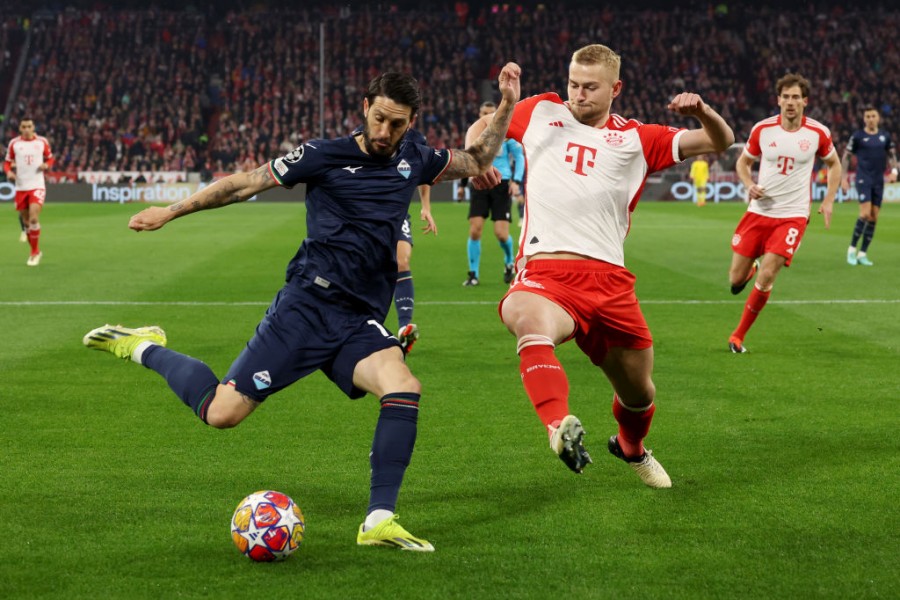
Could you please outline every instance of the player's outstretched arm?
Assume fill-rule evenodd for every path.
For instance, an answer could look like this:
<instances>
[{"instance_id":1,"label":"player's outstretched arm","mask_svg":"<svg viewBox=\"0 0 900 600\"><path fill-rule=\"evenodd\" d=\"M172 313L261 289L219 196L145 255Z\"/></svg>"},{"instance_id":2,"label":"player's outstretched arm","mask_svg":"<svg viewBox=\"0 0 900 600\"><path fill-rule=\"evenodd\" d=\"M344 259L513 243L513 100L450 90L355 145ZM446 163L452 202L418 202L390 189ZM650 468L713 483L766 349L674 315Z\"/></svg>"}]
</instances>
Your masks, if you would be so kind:
<instances>
[{"instance_id":1,"label":"player's outstretched arm","mask_svg":"<svg viewBox=\"0 0 900 600\"><path fill-rule=\"evenodd\" d=\"M484 122L485 126L472 143L468 143L470 138L467 133L467 147L463 150L453 152L450 164L439 179L443 181L476 176L487 171L492 165L493 160L506 137L515 104L520 96L520 67L514 63L507 63L501 71L499 78L499 89L502 95L502 99L496 111L488 122Z\"/></svg>"},{"instance_id":2,"label":"player's outstretched arm","mask_svg":"<svg viewBox=\"0 0 900 600\"><path fill-rule=\"evenodd\" d=\"M680 115L691 116L700 121L701 129L686 131L679 140L679 151L682 159L710 152L720 153L730 147L735 141L733 130L717 112L704 102L698 94L685 92L675 96L668 105L668 109Z\"/></svg>"},{"instance_id":3,"label":"player's outstretched arm","mask_svg":"<svg viewBox=\"0 0 900 600\"><path fill-rule=\"evenodd\" d=\"M267 163L248 173L235 173L204 188L183 201L164 207L153 207L145 209L131 218L128 227L136 231L149 231L159 229L173 219L202 210L217 208L246 200L259 193L276 186L277 182L270 176Z\"/></svg>"}]
</instances>

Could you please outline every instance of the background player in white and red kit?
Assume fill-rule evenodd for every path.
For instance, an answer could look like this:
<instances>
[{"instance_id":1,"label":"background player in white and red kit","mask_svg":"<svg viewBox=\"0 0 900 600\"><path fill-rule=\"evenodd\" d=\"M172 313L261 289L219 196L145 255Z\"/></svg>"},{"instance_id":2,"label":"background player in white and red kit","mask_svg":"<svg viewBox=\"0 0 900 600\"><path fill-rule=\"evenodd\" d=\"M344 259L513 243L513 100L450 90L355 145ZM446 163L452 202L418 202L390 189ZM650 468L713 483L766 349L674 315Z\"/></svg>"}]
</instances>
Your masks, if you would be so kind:
<instances>
[{"instance_id":1,"label":"background player in white and red kit","mask_svg":"<svg viewBox=\"0 0 900 600\"><path fill-rule=\"evenodd\" d=\"M841 165L828 127L803 115L808 102L809 82L800 75L788 73L776 82L775 87L780 114L763 120L754 125L747 143L736 165L736 171L743 185L748 191L749 205L732 238L733 258L730 270L732 293L740 293L758 269L755 282L744 308L740 322L729 338L729 348L736 353L745 353L744 341L747 332L768 300L775 280L782 267L789 266L799 246L809 220L811 199L811 177L817 156L823 160L827 168L827 189L818 212L823 215L825 227L829 228L835 197L841 181ZM760 161L758 183L754 183L750 169L756 160Z\"/></svg>"},{"instance_id":2,"label":"background player in white and red kit","mask_svg":"<svg viewBox=\"0 0 900 600\"><path fill-rule=\"evenodd\" d=\"M523 143L528 179L525 197L525 216L516 263L517 275L499 308L504 323L516 337L523 385L550 437L550 446L576 474L592 461L583 446L584 430L578 418L569 414L567 377L554 352L555 346L573 338L585 354L604 371L614 388L613 413L620 429L608 442L610 452L629 463L646 485L657 488L671 487L669 475L643 446L654 412L653 353L651 336L634 293L634 277L624 266L623 244L630 226L630 219L648 175L699 154L725 151L734 141L733 131L696 93L679 93L667 106L676 113L697 118L703 128L688 130L645 124L610 113L612 101L621 93L620 57L608 47L599 44L583 47L573 54L568 73L568 103L552 92L519 101L506 136ZM470 127L470 134L486 126L487 116ZM491 176L475 181L475 185L490 185Z\"/></svg>"},{"instance_id":3,"label":"background player in white and red kit","mask_svg":"<svg viewBox=\"0 0 900 600\"><path fill-rule=\"evenodd\" d=\"M44 173L52 165L54 160L49 143L46 138L35 134L35 126L32 119L25 117L20 122L19 129L20 135L12 139L8 146L3 168L9 181L14 182L16 190L15 201L16 209L27 228L27 237L31 250L27 266L37 266L40 262L42 254L39 248L40 226L39 217L44 203L46 192Z\"/></svg>"}]
</instances>

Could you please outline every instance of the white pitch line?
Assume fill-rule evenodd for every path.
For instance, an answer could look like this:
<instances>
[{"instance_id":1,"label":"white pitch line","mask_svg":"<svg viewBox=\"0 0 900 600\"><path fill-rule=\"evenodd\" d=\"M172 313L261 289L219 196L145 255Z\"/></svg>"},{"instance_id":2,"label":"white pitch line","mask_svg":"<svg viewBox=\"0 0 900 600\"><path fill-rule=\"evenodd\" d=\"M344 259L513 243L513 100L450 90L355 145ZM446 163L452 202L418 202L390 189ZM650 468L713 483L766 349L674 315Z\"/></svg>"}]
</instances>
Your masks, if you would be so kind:
<instances>
[{"instance_id":1,"label":"white pitch line","mask_svg":"<svg viewBox=\"0 0 900 600\"><path fill-rule=\"evenodd\" d=\"M108 300L88 301L0 301L0 306L172 306L217 307L268 306L271 302L253 301L113 301ZM900 299L828 299L818 300L771 300L767 304L798 305L847 305L870 304L900 304ZM641 305L724 305L742 303L740 298L726 300L640 300ZM418 301L416 306L473 306L496 305L500 299L493 301Z\"/></svg>"}]
</instances>

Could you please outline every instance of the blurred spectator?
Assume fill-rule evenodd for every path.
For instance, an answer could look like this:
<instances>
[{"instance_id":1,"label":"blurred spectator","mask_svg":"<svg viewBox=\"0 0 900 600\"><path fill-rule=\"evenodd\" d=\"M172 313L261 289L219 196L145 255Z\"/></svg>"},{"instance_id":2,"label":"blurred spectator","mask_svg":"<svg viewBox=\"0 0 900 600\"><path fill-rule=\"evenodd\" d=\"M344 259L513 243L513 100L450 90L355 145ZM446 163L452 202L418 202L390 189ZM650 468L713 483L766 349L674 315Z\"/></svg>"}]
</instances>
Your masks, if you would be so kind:
<instances>
[{"instance_id":1,"label":"blurred spectator","mask_svg":"<svg viewBox=\"0 0 900 600\"><path fill-rule=\"evenodd\" d=\"M416 126L435 147L462 147L469 117L484 100L495 100L492 84L501 65L514 58L523 68L523 95L550 89L565 93L569 48L601 41L623 55L622 79L642 82L641 87L621 96L619 114L648 122L689 125L666 111L658 99L691 88L719 109L742 142L753 124L771 112L774 80L789 70L812 74L811 85L822 92L806 110L809 116L831 125L834 140L847 140L864 104L880 106L885 129L894 130L894 107L900 106L900 79L888 75L900 72L900 13L883 5L854 6L832 2L809 3L789 12L767 0L748 5L689 2L681 5L639 0L615 11L578 2L480 4L465 2L426 3L393 2L387 11L380 3L352 3L342 10L330 5L310 9L263 2L231 9L61 9L35 13L25 71L8 119L2 123L8 138L16 133L20 115L31 113L56 150L59 170L200 170L232 172L251 162L258 164L311 138L347 134L356 127L363 90L358 86L384 68L408 72L418 78L424 98ZM24 39L25 21L11 16L0 22L0 99L5 98ZM319 24L325 41L324 105L320 108Z\"/></svg>"}]
</instances>

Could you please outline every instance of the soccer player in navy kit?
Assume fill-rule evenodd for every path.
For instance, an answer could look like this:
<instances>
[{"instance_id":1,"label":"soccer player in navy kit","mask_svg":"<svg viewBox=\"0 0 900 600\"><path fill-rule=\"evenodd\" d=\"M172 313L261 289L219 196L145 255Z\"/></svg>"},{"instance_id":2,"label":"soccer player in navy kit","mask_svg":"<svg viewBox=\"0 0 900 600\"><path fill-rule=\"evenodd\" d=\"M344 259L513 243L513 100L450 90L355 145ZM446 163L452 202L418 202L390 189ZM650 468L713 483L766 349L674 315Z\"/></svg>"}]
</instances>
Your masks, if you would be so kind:
<instances>
[{"instance_id":1,"label":"soccer player in navy kit","mask_svg":"<svg viewBox=\"0 0 900 600\"><path fill-rule=\"evenodd\" d=\"M842 158L842 168L845 175L842 181L842 187L845 194L850 188L848 170L851 153L857 156L857 168L855 185L858 196L860 210L847 253L847 262L851 265L873 266L872 262L866 254L873 236L882 201L884 188L884 175L889 158L891 169L888 181L893 182L897 180L898 166L894 145L888 132L879 128L880 114L876 107L870 106L864 109L864 128L853 133ZM857 254L857 245L861 238L862 243Z\"/></svg>"},{"instance_id":2,"label":"soccer player in navy kit","mask_svg":"<svg viewBox=\"0 0 900 600\"><path fill-rule=\"evenodd\" d=\"M396 252L398 268L398 276L394 296L394 303L398 319L398 339L405 353L409 352L419 337L419 328L413 321L414 305L414 287L411 269L411 259L413 244L411 217L408 213L401 225ZM431 189L429 185L419 185L418 189L421 202L420 218L425 224L423 231L426 235L430 232L437 234L437 226L431 213L430 194ZM411 143L427 145L426 137L417 131L411 128L406 135L405 140Z\"/></svg>"},{"instance_id":3,"label":"soccer player in navy kit","mask_svg":"<svg viewBox=\"0 0 900 600\"><path fill-rule=\"evenodd\" d=\"M286 284L277 294L249 342L221 381L203 362L166 348L166 333L156 325L134 329L107 325L87 333L83 344L138 363L159 373L184 403L204 422L219 429L236 426L269 396L316 370L321 370L351 399L371 393L379 398L381 407L370 454L371 480L369 509L356 537L359 545L381 545L416 551L433 551L431 543L412 535L397 523L394 511L400 486L416 440L421 385L407 367L398 341L383 325L390 306L397 277L396 249L399 225L406 215L417 185L478 175L488 170L503 138L520 92L518 65L509 62L499 74L499 88L503 98L493 124L466 150L441 150L403 141L421 103L418 85L414 78L401 73L385 73L370 81L363 104L366 128L358 135L329 140L310 140L286 155L247 173L236 173L171 206L149 208L132 217L128 226L137 231L157 230L173 218L242 201L277 185L289 187L302 182L306 184L307 236L287 268Z\"/></svg>"}]
</instances>

